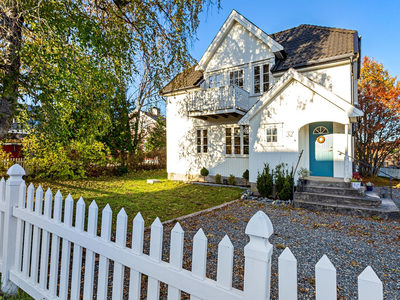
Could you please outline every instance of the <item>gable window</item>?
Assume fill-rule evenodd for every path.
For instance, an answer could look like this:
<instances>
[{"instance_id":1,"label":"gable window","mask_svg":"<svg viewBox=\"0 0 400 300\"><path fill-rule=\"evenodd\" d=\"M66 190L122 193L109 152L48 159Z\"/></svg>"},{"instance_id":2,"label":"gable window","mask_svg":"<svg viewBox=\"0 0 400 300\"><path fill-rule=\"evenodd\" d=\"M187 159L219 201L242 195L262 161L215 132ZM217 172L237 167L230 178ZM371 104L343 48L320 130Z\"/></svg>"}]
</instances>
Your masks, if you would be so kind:
<instances>
[{"instance_id":1,"label":"gable window","mask_svg":"<svg viewBox=\"0 0 400 300\"><path fill-rule=\"evenodd\" d=\"M236 70L238 71L234 71L230 72L230 85L236 85L242 88L243 88L244 84L244 71L242 70Z\"/></svg>"},{"instance_id":2,"label":"gable window","mask_svg":"<svg viewBox=\"0 0 400 300\"><path fill-rule=\"evenodd\" d=\"M249 154L249 126L242 126L240 127L229 127L225 128L225 153L228 155L236 155Z\"/></svg>"},{"instance_id":3,"label":"gable window","mask_svg":"<svg viewBox=\"0 0 400 300\"><path fill-rule=\"evenodd\" d=\"M267 92L269 88L269 67L268 63L263 65L257 66L254 67L254 94Z\"/></svg>"},{"instance_id":4,"label":"gable window","mask_svg":"<svg viewBox=\"0 0 400 300\"><path fill-rule=\"evenodd\" d=\"M208 151L208 130L206 129L200 129L196 131L196 137L197 153L207 153Z\"/></svg>"},{"instance_id":5,"label":"gable window","mask_svg":"<svg viewBox=\"0 0 400 300\"><path fill-rule=\"evenodd\" d=\"M221 77L220 73L215 75L209 76L209 88L220 87Z\"/></svg>"}]
</instances>

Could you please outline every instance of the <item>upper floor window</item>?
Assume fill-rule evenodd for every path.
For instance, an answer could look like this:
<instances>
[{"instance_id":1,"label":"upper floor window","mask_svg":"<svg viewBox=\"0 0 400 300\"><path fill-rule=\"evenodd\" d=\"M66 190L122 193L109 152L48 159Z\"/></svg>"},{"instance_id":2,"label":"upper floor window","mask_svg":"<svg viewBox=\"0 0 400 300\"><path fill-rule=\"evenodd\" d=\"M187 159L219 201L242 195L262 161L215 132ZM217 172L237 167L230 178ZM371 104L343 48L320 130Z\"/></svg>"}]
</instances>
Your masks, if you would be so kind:
<instances>
[{"instance_id":1,"label":"upper floor window","mask_svg":"<svg viewBox=\"0 0 400 300\"><path fill-rule=\"evenodd\" d=\"M244 71L242 70L236 70L238 71L234 71L230 72L230 85L236 85L242 88L243 88L244 84Z\"/></svg>"},{"instance_id":2,"label":"upper floor window","mask_svg":"<svg viewBox=\"0 0 400 300\"><path fill-rule=\"evenodd\" d=\"M196 139L197 153L207 153L208 151L208 130L206 129L200 129L196 131Z\"/></svg>"},{"instance_id":3,"label":"upper floor window","mask_svg":"<svg viewBox=\"0 0 400 300\"><path fill-rule=\"evenodd\" d=\"M268 63L263 65L257 66L254 67L254 94L267 92L269 88L269 67Z\"/></svg>"},{"instance_id":4,"label":"upper floor window","mask_svg":"<svg viewBox=\"0 0 400 300\"><path fill-rule=\"evenodd\" d=\"M216 74L216 75L209 76L209 88L220 87L221 81L221 76L220 74Z\"/></svg>"},{"instance_id":5,"label":"upper floor window","mask_svg":"<svg viewBox=\"0 0 400 300\"><path fill-rule=\"evenodd\" d=\"M233 154L238 155L245 154L249 154L249 127L247 126L242 126L240 127L229 127L225 128L226 138L225 152L228 156Z\"/></svg>"}]
</instances>

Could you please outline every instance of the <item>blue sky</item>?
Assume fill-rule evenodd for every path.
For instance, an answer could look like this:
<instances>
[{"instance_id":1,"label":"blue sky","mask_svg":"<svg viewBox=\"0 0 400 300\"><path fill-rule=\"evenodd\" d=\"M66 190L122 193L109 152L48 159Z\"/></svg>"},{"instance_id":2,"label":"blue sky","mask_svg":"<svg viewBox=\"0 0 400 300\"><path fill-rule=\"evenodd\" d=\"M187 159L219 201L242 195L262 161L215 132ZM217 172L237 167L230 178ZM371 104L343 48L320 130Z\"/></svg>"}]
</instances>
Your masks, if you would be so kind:
<instances>
[{"instance_id":1,"label":"blue sky","mask_svg":"<svg viewBox=\"0 0 400 300\"><path fill-rule=\"evenodd\" d=\"M208 12L202 13L198 30L197 41L193 43L191 53L195 59L199 60L232 10L236 10L268 34L270 34L297 26L301 24L308 24L356 30L362 37L361 51L363 56L367 55L382 63L392 76L400 75L400 0L337 0L333 1L295 0L278 1L258 0L221 0L222 9L218 11L216 7L212 7Z\"/></svg>"}]
</instances>

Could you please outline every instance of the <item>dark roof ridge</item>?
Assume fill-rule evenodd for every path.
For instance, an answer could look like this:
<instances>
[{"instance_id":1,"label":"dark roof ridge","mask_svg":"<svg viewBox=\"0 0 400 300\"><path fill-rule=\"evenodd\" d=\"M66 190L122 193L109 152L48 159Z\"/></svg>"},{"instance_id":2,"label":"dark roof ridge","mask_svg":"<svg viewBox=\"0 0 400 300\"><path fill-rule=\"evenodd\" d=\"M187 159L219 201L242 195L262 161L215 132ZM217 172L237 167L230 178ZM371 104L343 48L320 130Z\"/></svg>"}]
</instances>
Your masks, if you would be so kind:
<instances>
[{"instance_id":1,"label":"dark roof ridge","mask_svg":"<svg viewBox=\"0 0 400 300\"><path fill-rule=\"evenodd\" d=\"M290 28L280 31L270 34L269 34L270 36L273 35L283 34L288 31L290 31L297 28L303 27L310 28L314 28L326 30L341 32L346 33L356 33L357 31L358 30L345 29L333 27L323 26L308 24L300 24L300 25Z\"/></svg>"}]
</instances>

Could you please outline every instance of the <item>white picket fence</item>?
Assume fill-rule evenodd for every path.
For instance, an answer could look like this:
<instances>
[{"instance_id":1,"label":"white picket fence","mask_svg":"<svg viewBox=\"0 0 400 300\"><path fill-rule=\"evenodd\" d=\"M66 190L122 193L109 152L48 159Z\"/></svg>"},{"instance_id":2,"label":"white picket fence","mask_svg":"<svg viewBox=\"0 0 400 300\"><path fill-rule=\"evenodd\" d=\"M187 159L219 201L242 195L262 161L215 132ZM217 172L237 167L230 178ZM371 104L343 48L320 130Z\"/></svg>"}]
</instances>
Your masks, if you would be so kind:
<instances>
[{"instance_id":1,"label":"white picket fence","mask_svg":"<svg viewBox=\"0 0 400 300\"><path fill-rule=\"evenodd\" d=\"M245 261L244 282L244 291L232 288L233 260L233 246L228 236L224 236L218 247L217 281L206 278L207 247L207 238L201 228L193 238L193 252L191 272L182 268L184 237L184 232L178 222L171 232L169 263L162 261L163 227L158 217L151 226L149 255L143 254L144 221L140 213L134 218L132 232L132 248L126 248L127 234L127 216L123 208L117 215L115 242L111 241L112 210L108 204L102 211L101 234L97 236L98 207L94 201L89 207L87 230L85 230L85 204L82 198L75 204L70 194L64 201L59 190L54 198L50 189L45 193L43 202L43 189L39 186L35 191L33 184L29 186L26 194L26 186L22 178L24 171L19 165L14 165L8 171L10 178L5 182L3 178L0 182L0 267L3 293L15 293L18 286L36 299L80 299L82 294L84 299L94 299L95 267L95 253L99 254L97 288L97 299L107 299L107 292L109 285L109 266L110 260L114 261L112 284L112 299L123 299L125 267L130 269L129 288L129 299L140 299L142 274L148 275L147 299L154 300L160 298L160 281L168 284L168 299L181 300L181 291L191 294L191 299L232 299L261 300L270 299L271 258L274 247L267 241L273 232L273 227L269 218L261 210L253 216L247 225L245 233L250 237L250 241L244 248ZM297 266L296 259L287 247L279 258L279 300L297 300ZM337 300L336 271L329 259L324 255L316 266L316 300ZM359 300L383 300L383 285L370 266L358 278ZM82 262L83 249L85 249L85 263ZM75 226L72 224L75 213ZM83 292L81 287L83 277Z\"/></svg>"}]
</instances>

